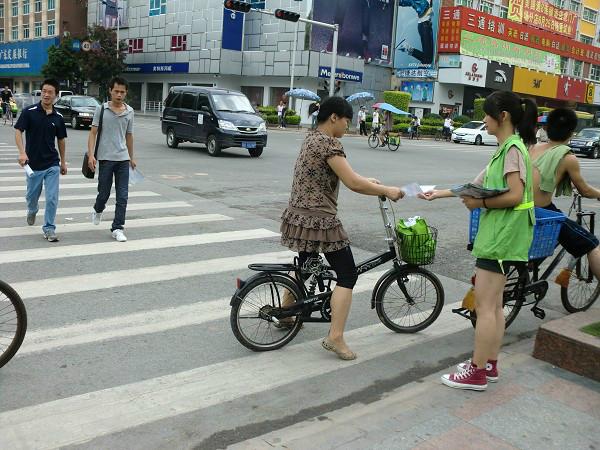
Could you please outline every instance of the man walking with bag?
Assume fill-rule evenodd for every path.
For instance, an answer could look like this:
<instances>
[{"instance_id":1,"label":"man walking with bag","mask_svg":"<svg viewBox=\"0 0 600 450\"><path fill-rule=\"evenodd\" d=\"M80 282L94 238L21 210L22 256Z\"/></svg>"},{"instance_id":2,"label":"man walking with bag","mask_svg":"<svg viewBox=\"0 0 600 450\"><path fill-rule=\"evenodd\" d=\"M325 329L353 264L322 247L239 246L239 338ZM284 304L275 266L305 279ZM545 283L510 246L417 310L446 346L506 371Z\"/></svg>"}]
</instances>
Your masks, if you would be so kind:
<instances>
[{"instance_id":1,"label":"man walking with bag","mask_svg":"<svg viewBox=\"0 0 600 450\"><path fill-rule=\"evenodd\" d=\"M124 78L116 77L109 82L109 89L111 100L98 107L95 112L88 140L88 160L89 168L94 171L98 168L98 193L91 215L93 225L99 225L110 194L114 177L116 197L116 203L114 219L111 227L112 237L119 242L127 241L124 230L128 197L129 167L135 170L136 164L134 159L133 140L134 110L124 102L129 84ZM98 137L97 156L94 155L95 145Z\"/></svg>"},{"instance_id":2,"label":"man walking with bag","mask_svg":"<svg viewBox=\"0 0 600 450\"><path fill-rule=\"evenodd\" d=\"M27 204L27 225L34 225L37 213L39 209L38 202L43 186L45 190L45 222L42 228L45 238L50 242L57 242L55 220L58 203L59 191L59 173L63 175L67 173L65 154L65 140L67 136L66 129L62 116L53 107L54 100L58 94L59 86L58 81L48 79L43 82L41 92L41 101L37 104L24 108L15 126L15 137L16 145L19 151L18 163L23 167L28 164L32 172L28 173L26 198ZM26 146L23 145L23 132L26 138ZM55 139L58 143L58 152L55 146Z\"/></svg>"}]
</instances>

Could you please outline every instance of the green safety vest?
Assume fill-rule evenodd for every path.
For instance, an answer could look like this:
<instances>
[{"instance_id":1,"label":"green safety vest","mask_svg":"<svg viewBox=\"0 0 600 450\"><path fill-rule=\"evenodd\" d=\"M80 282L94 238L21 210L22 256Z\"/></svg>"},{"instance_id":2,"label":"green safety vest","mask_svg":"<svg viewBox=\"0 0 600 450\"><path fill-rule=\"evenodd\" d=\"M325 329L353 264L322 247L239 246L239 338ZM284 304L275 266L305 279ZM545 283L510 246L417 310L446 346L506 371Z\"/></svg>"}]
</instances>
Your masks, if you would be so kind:
<instances>
[{"instance_id":1,"label":"green safety vest","mask_svg":"<svg viewBox=\"0 0 600 450\"><path fill-rule=\"evenodd\" d=\"M511 147L516 147L521 154L526 166L526 180L522 202L513 208L495 208L482 210L478 232L476 236L472 253L475 257L503 261L527 261L529 248L533 238L533 229L535 221L532 180L532 168L528 152L520 137L514 135L509 138L498 149L487 166L484 181L484 187L491 189L503 189L508 187L504 173L505 156Z\"/></svg>"}]
</instances>

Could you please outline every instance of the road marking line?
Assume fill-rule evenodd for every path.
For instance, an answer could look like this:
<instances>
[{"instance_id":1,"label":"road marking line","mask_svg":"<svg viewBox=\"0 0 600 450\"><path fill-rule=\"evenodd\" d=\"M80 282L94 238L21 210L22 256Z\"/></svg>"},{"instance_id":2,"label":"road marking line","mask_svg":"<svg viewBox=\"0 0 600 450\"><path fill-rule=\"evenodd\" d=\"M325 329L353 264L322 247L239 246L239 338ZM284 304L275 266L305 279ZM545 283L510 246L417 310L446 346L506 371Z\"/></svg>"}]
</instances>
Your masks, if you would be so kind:
<instances>
[{"instance_id":1,"label":"road marking line","mask_svg":"<svg viewBox=\"0 0 600 450\"><path fill-rule=\"evenodd\" d=\"M95 200L97 196L96 194L80 194L78 195L60 195L58 200L62 203L63 201L84 200ZM154 192L148 191L135 191L127 193L129 198L136 198L157 197L161 195ZM18 197L0 197L0 204L21 203L25 203L24 198ZM39 202L45 202L45 197L42 195L39 200ZM109 199L114 199L114 192Z\"/></svg>"},{"instance_id":2,"label":"road marking line","mask_svg":"<svg viewBox=\"0 0 600 450\"><path fill-rule=\"evenodd\" d=\"M41 329L27 332L27 338L18 353L17 357L32 353L120 338L139 335L156 333L228 318L230 314L229 304L231 297L227 297L216 300L200 302L171 308L154 310L107 318L96 319L85 323L78 323L57 328ZM376 282L386 271L368 272L361 276L353 290L354 294L371 291Z\"/></svg>"},{"instance_id":3,"label":"road marking line","mask_svg":"<svg viewBox=\"0 0 600 450\"><path fill-rule=\"evenodd\" d=\"M209 244L276 237L280 234L266 229L251 229L191 235L175 236L134 240L130 240L125 244L115 241L87 244L33 248L5 251L0 251L0 264L15 263L19 262L49 260L72 257L99 255L106 255L139 251L202 245Z\"/></svg>"},{"instance_id":4,"label":"road marking line","mask_svg":"<svg viewBox=\"0 0 600 450\"><path fill-rule=\"evenodd\" d=\"M23 171L23 176L18 176L0 177L0 181L3 182L25 181L25 174ZM80 173L78 174L73 174L61 175L60 177L60 181L67 180L76 180L74 179L80 180L84 179L82 174ZM95 181L90 181L90 183L95 183Z\"/></svg>"},{"instance_id":5,"label":"road marking line","mask_svg":"<svg viewBox=\"0 0 600 450\"><path fill-rule=\"evenodd\" d=\"M59 187L60 191L67 189L87 189L92 188L97 189L97 183L63 183L61 182ZM18 186L0 186L0 192L15 192L26 191L26 185L20 185Z\"/></svg>"},{"instance_id":6,"label":"road marking line","mask_svg":"<svg viewBox=\"0 0 600 450\"><path fill-rule=\"evenodd\" d=\"M159 209L176 208L191 207L192 205L186 202L180 201L174 201L170 202L145 203L135 204L127 204L127 211L134 211ZM78 214L91 214L92 205L89 206L79 207L69 207L65 208L59 207L57 211L57 215ZM7 218L18 218L24 216L23 207L18 210L0 211L0 219ZM105 212L111 212L115 210L115 205L106 206ZM40 209L37 214L40 216L44 215L45 211L44 209Z\"/></svg>"},{"instance_id":7,"label":"road marking line","mask_svg":"<svg viewBox=\"0 0 600 450\"><path fill-rule=\"evenodd\" d=\"M128 229L158 226L164 226L190 224L219 221L226 221L233 220L233 218L218 214L199 214L201 215L178 216L173 216L139 219L133 219L127 220L126 224ZM14 227L0 228L0 238L5 237L9 237L35 235L40 235L40 231L38 227L25 226L21 227ZM61 235L70 232L80 232L84 231L97 230L99 226L96 226L91 223L64 223L59 225Z\"/></svg>"},{"instance_id":8,"label":"road marking line","mask_svg":"<svg viewBox=\"0 0 600 450\"><path fill-rule=\"evenodd\" d=\"M120 270L69 276L14 283L9 280L14 289L25 299L39 298L56 295L109 289L115 287L131 286L153 282L174 280L230 271L247 269L247 264L261 262L288 263L298 254L289 251L254 254L184 263L164 265L125 270Z\"/></svg>"},{"instance_id":9,"label":"road marking line","mask_svg":"<svg viewBox=\"0 0 600 450\"><path fill-rule=\"evenodd\" d=\"M0 414L3 432L0 436L0 447L48 449L85 443L97 437L111 434L145 424L222 404L246 396L255 394L359 364L420 344L470 328L470 323L455 316L449 309L456 304L446 306L434 325L416 334L395 334L380 324L366 326L346 332L345 337L360 357L353 361L342 361L320 348L320 339L289 346L281 351L255 354L182 372L74 396L5 412Z\"/></svg>"}]
</instances>

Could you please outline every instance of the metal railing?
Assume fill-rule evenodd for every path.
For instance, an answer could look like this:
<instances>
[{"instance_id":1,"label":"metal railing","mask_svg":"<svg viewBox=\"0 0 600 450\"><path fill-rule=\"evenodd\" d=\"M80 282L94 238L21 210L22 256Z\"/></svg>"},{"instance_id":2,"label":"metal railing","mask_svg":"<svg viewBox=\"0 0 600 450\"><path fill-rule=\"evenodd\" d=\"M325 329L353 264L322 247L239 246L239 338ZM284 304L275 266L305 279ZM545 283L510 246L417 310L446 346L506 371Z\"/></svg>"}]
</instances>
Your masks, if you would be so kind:
<instances>
[{"instance_id":1,"label":"metal railing","mask_svg":"<svg viewBox=\"0 0 600 450\"><path fill-rule=\"evenodd\" d=\"M163 110L165 104L161 101L146 101L143 105L142 113L156 113L161 114Z\"/></svg>"}]
</instances>

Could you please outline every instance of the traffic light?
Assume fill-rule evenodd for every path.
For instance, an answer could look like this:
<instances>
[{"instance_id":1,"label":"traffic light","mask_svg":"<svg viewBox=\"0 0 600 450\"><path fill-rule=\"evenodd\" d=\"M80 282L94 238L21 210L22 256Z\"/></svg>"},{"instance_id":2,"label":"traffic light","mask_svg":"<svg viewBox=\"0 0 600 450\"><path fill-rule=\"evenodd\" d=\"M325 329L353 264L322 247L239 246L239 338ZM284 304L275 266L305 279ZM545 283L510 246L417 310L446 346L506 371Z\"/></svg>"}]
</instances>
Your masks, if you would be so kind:
<instances>
[{"instance_id":1,"label":"traffic light","mask_svg":"<svg viewBox=\"0 0 600 450\"><path fill-rule=\"evenodd\" d=\"M300 14L294 12L281 9L276 9L274 14L276 18L292 22L297 22L300 18Z\"/></svg>"},{"instance_id":2,"label":"traffic light","mask_svg":"<svg viewBox=\"0 0 600 450\"><path fill-rule=\"evenodd\" d=\"M244 13L248 13L251 9L251 4L244 1L234 0L225 0L224 3L224 7L230 10L244 12Z\"/></svg>"}]
</instances>

